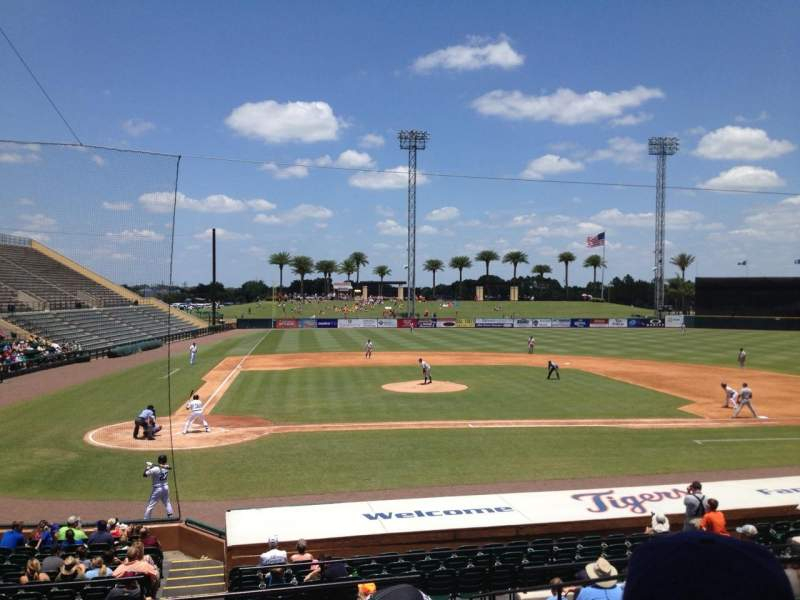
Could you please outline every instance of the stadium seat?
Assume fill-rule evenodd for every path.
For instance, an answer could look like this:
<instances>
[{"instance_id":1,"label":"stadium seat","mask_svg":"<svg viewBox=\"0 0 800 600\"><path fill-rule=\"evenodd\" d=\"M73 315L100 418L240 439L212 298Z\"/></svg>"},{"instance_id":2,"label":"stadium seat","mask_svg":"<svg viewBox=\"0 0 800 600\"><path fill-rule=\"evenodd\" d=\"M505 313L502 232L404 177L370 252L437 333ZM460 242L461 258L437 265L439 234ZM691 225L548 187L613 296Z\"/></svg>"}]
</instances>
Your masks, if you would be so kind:
<instances>
[{"instance_id":1,"label":"stadium seat","mask_svg":"<svg viewBox=\"0 0 800 600\"><path fill-rule=\"evenodd\" d=\"M441 561L432 559L428 557L424 560L417 562L414 566L415 570L424 573L430 573L439 570L441 567Z\"/></svg>"},{"instance_id":2,"label":"stadium seat","mask_svg":"<svg viewBox=\"0 0 800 600\"><path fill-rule=\"evenodd\" d=\"M487 589L492 591L499 590L507 590L513 588L516 582L516 575L517 569L515 565L501 564L497 564L489 570L485 585Z\"/></svg>"},{"instance_id":3,"label":"stadium seat","mask_svg":"<svg viewBox=\"0 0 800 600\"><path fill-rule=\"evenodd\" d=\"M63 588L51 588L47 593L47 600L75 600L78 591L74 588L67 589Z\"/></svg>"},{"instance_id":4,"label":"stadium seat","mask_svg":"<svg viewBox=\"0 0 800 600\"><path fill-rule=\"evenodd\" d=\"M465 555L455 555L447 558L442 561L443 566L448 569L459 570L467 568L467 567L470 562L470 558Z\"/></svg>"},{"instance_id":5,"label":"stadium seat","mask_svg":"<svg viewBox=\"0 0 800 600\"><path fill-rule=\"evenodd\" d=\"M481 591L484 587L485 574L483 570L475 568L466 568L458 571L457 580L457 593L461 595L468 594L473 594Z\"/></svg>"},{"instance_id":6,"label":"stadium seat","mask_svg":"<svg viewBox=\"0 0 800 600\"><path fill-rule=\"evenodd\" d=\"M457 572L449 569L443 569L430 573L423 584L424 589L429 595L434 596L440 595L445 596L450 596L451 592L456 589L457 579Z\"/></svg>"}]
</instances>

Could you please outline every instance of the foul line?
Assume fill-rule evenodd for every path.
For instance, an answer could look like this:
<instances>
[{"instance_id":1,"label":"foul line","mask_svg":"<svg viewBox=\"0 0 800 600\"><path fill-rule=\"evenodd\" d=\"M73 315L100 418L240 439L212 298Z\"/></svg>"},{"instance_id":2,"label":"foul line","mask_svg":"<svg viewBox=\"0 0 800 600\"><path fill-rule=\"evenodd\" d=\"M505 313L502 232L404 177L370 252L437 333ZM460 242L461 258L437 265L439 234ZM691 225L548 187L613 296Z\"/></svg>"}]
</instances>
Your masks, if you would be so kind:
<instances>
[{"instance_id":1,"label":"foul line","mask_svg":"<svg viewBox=\"0 0 800 600\"><path fill-rule=\"evenodd\" d=\"M203 411L210 404L215 397L234 375L238 373L243 363L273 330L269 330L250 350L228 374L222 382L221 382L203 405Z\"/></svg>"},{"instance_id":2,"label":"foul line","mask_svg":"<svg viewBox=\"0 0 800 600\"><path fill-rule=\"evenodd\" d=\"M783 438L739 438L717 439L707 439L693 440L696 444L701 445L711 443L727 443L750 442L773 441L800 441L800 437L785 437Z\"/></svg>"},{"instance_id":3,"label":"foul line","mask_svg":"<svg viewBox=\"0 0 800 600\"><path fill-rule=\"evenodd\" d=\"M179 370L180 372L180 368L176 368L167 374L167 375L160 377L160 379L165 379L178 372Z\"/></svg>"}]
</instances>

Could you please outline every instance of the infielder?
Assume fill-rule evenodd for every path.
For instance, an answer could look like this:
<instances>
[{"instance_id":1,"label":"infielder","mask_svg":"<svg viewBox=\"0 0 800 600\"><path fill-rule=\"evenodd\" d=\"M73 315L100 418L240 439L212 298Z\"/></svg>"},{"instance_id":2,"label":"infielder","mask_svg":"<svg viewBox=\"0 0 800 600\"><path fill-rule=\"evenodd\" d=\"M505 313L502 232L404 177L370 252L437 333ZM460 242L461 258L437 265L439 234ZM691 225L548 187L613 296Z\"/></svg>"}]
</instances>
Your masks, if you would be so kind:
<instances>
[{"instance_id":1,"label":"infielder","mask_svg":"<svg viewBox=\"0 0 800 600\"><path fill-rule=\"evenodd\" d=\"M725 401L721 408L737 408L738 395L739 395L737 391L729 386L728 386L726 382L721 382L721 386L724 391L725 395Z\"/></svg>"},{"instance_id":2,"label":"infielder","mask_svg":"<svg viewBox=\"0 0 800 600\"><path fill-rule=\"evenodd\" d=\"M737 360L740 368L744 368L745 367L746 357L746 353L743 348L740 348L740 349L737 356Z\"/></svg>"},{"instance_id":3,"label":"infielder","mask_svg":"<svg viewBox=\"0 0 800 600\"><path fill-rule=\"evenodd\" d=\"M374 343L370 340L372 339L368 339L367 343L366 343L364 348L365 354L365 358L369 359L372 355L374 348Z\"/></svg>"},{"instance_id":4,"label":"infielder","mask_svg":"<svg viewBox=\"0 0 800 600\"><path fill-rule=\"evenodd\" d=\"M191 411L185 423L182 434L187 434L194 423L197 419L201 419L206 432L210 432L210 428L207 421L204 416L203 411L204 406L202 401L200 399L199 394L194 394L186 404L186 410Z\"/></svg>"},{"instance_id":5,"label":"infielder","mask_svg":"<svg viewBox=\"0 0 800 600\"><path fill-rule=\"evenodd\" d=\"M527 344L528 348L528 353L530 354L534 353L536 342L533 336L529 336Z\"/></svg>"},{"instance_id":6,"label":"infielder","mask_svg":"<svg viewBox=\"0 0 800 600\"><path fill-rule=\"evenodd\" d=\"M418 362L422 370L423 378L423 385L432 383L431 372L431 367L429 363L422 358L418 358Z\"/></svg>"},{"instance_id":7,"label":"infielder","mask_svg":"<svg viewBox=\"0 0 800 600\"><path fill-rule=\"evenodd\" d=\"M736 418L744 406L745 404L755 418L760 418L756 412L751 402L752 400L752 390L749 388L747 383L743 383L741 391L739 393L739 399L738 404L731 418Z\"/></svg>"},{"instance_id":8,"label":"infielder","mask_svg":"<svg viewBox=\"0 0 800 600\"><path fill-rule=\"evenodd\" d=\"M194 365L195 364L198 347L197 343L193 341L189 348L189 355L190 365Z\"/></svg>"},{"instance_id":9,"label":"infielder","mask_svg":"<svg viewBox=\"0 0 800 600\"><path fill-rule=\"evenodd\" d=\"M557 380L560 380L559 366L555 363L548 359L548 364L547 366L548 370L547 379L550 380L552 375L555 374Z\"/></svg>"},{"instance_id":10,"label":"infielder","mask_svg":"<svg viewBox=\"0 0 800 600\"><path fill-rule=\"evenodd\" d=\"M154 466L152 462L146 462L146 467L143 474L144 478L150 477L152 482L152 490L144 515L144 520L150 520L153 510L160 500L165 506L168 518L172 518L173 510L169 497L168 477L171 467L167 464L167 455L161 455L157 458L159 464Z\"/></svg>"}]
</instances>

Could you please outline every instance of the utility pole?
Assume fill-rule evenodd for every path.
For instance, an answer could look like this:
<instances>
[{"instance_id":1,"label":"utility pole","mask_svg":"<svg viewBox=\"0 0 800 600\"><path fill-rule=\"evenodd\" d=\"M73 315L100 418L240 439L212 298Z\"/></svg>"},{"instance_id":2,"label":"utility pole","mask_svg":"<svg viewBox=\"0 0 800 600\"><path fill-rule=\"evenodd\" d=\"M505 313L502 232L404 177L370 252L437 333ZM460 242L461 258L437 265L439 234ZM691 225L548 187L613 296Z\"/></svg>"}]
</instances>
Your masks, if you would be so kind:
<instances>
[{"instance_id":1,"label":"utility pole","mask_svg":"<svg viewBox=\"0 0 800 600\"><path fill-rule=\"evenodd\" d=\"M679 139L674 137L650 137L648 147L649 154L657 157L656 192L655 222L654 281L654 308L660 317L664 307L664 256L665 234L665 213L666 157L675 154L679 147Z\"/></svg>"},{"instance_id":2,"label":"utility pole","mask_svg":"<svg viewBox=\"0 0 800 600\"><path fill-rule=\"evenodd\" d=\"M212 314L211 324L213 328L216 324L216 229L212 227L212 281L211 292Z\"/></svg>"},{"instance_id":3,"label":"utility pole","mask_svg":"<svg viewBox=\"0 0 800 600\"><path fill-rule=\"evenodd\" d=\"M408 213L407 220L408 225L407 258L407 309L408 317L413 317L415 313L416 290L415 279L416 211L416 182L417 160L417 151L426 149L426 143L430 136L427 132L416 130L401 130L398 135L400 149L408 149L408 200L407 209Z\"/></svg>"}]
</instances>

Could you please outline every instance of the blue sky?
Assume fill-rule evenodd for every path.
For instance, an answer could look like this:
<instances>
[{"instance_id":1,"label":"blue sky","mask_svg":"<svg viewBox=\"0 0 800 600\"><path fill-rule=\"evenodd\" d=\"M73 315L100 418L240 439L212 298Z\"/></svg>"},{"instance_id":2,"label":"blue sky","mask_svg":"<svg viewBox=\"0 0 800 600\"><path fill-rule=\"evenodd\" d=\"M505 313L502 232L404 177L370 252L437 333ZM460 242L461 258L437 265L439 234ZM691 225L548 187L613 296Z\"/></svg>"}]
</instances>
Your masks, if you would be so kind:
<instances>
[{"instance_id":1,"label":"blue sky","mask_svg":"<svg viewBox=\"0 0 800 600\"><path fill-rule=\"evenodd\" d=\"M209 280L207 228L219 229L219 278L228 285L259 277L272 283L278 274L264 262L268 253L281 250L340 260L355 249L368 253L370 265L387 264L399 276L405 263L405 176L317 169L314 165L390 169L406 164L395 133L404 128L427 129L432 139L418 162L423 171L543 179L654 183L656 170L644 144L653 135L679 136L682 150L668 162L668 183L789 192L800 190L797 112L800 4L788 1L764 3L712 2L303 3L109 3L7 2L2 25L85 143L156 150L183 155L176 226L174 280ZM1 203L13 207L0 226L3 232L28 232L121 280L168 277L162 258L169 248L169 220L163 202L175 171L172 160L52 149L2 147L0 151ZM532 264L547 263L560 275L556 253L570 249L583 261L586 235L606 230L610 274L652 276L653 190L426 177L418 188L418 261L493 250L524 249ZM737 262L747 259L750 274L788 275L800 272L800 196L669 191L666 253L690 252L698 258L688 275L744 275ZM0 138L70 142L69 134L3 41L0 54L4 83L0 114ZM253 159L255 164L205 161L186 155L210 155ZM571 280L581 284L591 276L590 269L572 268ZM496 264L491 271L509 277L510 267ZM458 275L448 270L436 279L445 283Z\"/></svg>"}]
</instances>

